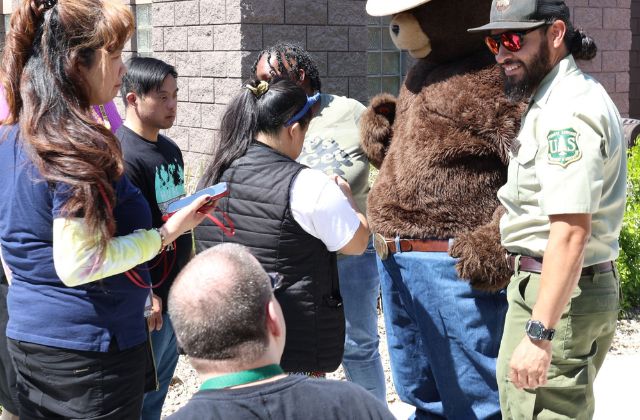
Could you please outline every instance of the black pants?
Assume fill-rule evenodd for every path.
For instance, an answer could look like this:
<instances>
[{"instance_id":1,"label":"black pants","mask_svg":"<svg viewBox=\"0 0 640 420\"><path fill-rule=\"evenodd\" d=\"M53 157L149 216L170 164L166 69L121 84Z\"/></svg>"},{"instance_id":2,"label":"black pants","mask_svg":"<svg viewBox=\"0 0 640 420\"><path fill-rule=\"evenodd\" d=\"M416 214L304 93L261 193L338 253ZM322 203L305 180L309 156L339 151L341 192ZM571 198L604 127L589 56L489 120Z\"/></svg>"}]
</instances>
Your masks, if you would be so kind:
<instances>
[{"instance_id":1,"label":"black pants","mask_svg":"<svg viewBox=\"0 0 640 420\"><path fill-rule=\"evenodd\" d=\"M8 320L8 314L6 300L9 285L6 284L4 275L0 273L1 280L0 281L0 405L11 413L17 415L19 410L16 382L16 374L11 361L7 347L6 328ZM3 270L0 266L0 272Z\"/></svg>"},{"instance_id":2,"label":"black pants","mask_svg":"<svg viewBox=\"0 0 640 420\"><path fill-rule=\"evenodd\" d=\"M20 406L20 420L39 419L109 419L118 420L139 419L144 392L146 362L146 344L142 344L130 349L120 351L115 348L106 353L69 350L8 339L8 346L17 374L18 395Z\"/></svg>"}]
</instances>

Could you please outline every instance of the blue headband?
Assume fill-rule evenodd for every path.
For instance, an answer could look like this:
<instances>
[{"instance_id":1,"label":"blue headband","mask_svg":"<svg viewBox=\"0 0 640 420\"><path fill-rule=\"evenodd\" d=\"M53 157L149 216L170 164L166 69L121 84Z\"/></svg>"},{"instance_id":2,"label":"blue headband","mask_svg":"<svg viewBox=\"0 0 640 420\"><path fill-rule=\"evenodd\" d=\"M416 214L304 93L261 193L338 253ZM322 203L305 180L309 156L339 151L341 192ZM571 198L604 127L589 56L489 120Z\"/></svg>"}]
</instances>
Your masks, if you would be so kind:
<instances>
[{"instance_id":1,"label":"blue headband","mask_svg":"<svg viewBox=\"0 0 640 420\"><path fill-rule=\"evenodd\" d=\"M284 125L285 127L289 127L302 118L309 110L320 98L320 92L316 92L315 94L307 98L305 106L297 113L287 121Z\"/></svg>"}]
</instances>

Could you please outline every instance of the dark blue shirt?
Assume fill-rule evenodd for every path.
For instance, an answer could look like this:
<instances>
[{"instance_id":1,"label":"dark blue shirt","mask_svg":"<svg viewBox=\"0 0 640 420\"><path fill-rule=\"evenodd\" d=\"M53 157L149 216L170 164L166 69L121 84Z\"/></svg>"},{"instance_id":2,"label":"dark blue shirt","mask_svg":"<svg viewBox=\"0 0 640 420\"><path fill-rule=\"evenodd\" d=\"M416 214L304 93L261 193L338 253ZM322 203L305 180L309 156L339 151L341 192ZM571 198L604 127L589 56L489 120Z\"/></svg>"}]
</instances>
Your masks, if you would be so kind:
<instances>
[{"instance_id":1,"label":"dark blue shirt","mask_svg":"<svg viewBox=\"0 0 640 420\"><path fill-rule=\"evenodd\" d=\"M3 256L13 275L7 302L10 318L7 328L7 338L68 349L106 352L113 336L121 350L132 347L146 340L144 305L150 290L137 287L123 274L72 288L65 286L57 276L53 261L53 220L61 214L68 186L59 183L54 186L44 180L23 149L17 126L2 126L0 130L0 198L0 241ZM137 190L124 175L115 185L117 201L113 212L117 227L116 236L129 234L135 230L151 227L151 216L148 204L138 189ZM136 270L148 284L149 278L145 264Z\"/></svg>"}]
</instances>

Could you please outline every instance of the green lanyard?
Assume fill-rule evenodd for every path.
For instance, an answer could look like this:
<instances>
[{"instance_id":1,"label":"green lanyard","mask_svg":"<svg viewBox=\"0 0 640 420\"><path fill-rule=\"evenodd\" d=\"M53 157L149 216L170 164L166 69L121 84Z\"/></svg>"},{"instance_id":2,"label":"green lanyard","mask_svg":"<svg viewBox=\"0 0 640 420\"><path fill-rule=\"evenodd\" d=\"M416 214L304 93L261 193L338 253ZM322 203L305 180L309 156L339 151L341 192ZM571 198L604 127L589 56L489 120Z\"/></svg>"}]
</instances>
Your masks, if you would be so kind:
<instances>
[{"instance_id":1,"label":"green lanyard","mask_svg":"<svg viewBox=\"0 0 640 420\"><path fill-rule=\"evenodd\" d=\"M285 373L280 366L276 364L272 364L259 368L237 372L221 376L208 379L201 385L200 390L221 389L245 384L270 378Z\"/></svg>"}]
</instances>

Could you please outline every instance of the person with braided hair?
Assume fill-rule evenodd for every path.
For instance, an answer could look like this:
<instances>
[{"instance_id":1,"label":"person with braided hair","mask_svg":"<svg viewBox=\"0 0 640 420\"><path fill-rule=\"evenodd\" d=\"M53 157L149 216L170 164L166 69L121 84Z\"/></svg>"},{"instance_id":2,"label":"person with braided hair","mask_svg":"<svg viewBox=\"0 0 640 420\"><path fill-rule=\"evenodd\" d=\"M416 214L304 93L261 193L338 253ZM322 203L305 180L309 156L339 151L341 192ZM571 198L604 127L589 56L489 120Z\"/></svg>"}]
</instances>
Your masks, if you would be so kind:
<instances>
[{"instance_id":1,"label":"person with braided hair","mask_svg":"<svg viewBox=\"0 0 640 420\"><path fill-rule=\"evenodd\" d=\"M305 373L321 376L336 369L342 360L344 341L344 316L338 281L336 252L352 255L362 254L366 247L369 235L368 223L354 200L349 184L339 176L328 177L320 171L308 168L295 160L300 154L319 94L307 96L304 89L288 79L276 79L271 82L253 81L231 101L222 119L220 134L210 162L198 186L202 188L222 181L228 184L230 195L221 199L219 207L229 214L235 225L235 235L230 238L224 237L214 225L206 221L195 229L196 251L200 252L222 242L234 242L248 247L265 269L283 275L274 293L282 307L287 327L286 343L280 365L286 372Z\"/></svg>"},{"instance_id":2,"label":"person with braided hair","mask_svg":"<svg viewBox=\"0 0 640 420\"><path fill-rule=\"evenodd\" d=\"M115 135L96 117L92 106L109 103L120 87L125 69L121 59L122 48L134 30L134 19L127 6L116 0L23 0L11 17L0 72L9 112L0 129L0 166L3 170L0 192L0 246L11 280L7 300L9 319L6 331L9 351L16 373L20 417L32 419L70 418L139 419L147 366L147 335L144 316L150 285L146 262L206 217L199 210L209 199L203 196L176 214L158 229L152 229L150 208L138 189L124 176L123 155Z\"/></svg>"},{"instance_id":3,"label":"person with braided hair","mask_svg":"<svg viewBox=\"0 0 640 420\"><path fill-rule=\"evenodd\" d=\"M505 93L513 100L528 99L528 109L523 117L520 131L511 148L507 182L498 192L498 198L507 210L500 223L502 245L508 250L507 261L514 272L507 289L508 310L497 363L497 378L503 419L591 419L594 413L593 383L613 340L619 307L619 277L614 263L619 253L618 240L625 206L626 180L626 148L620 116L613 102L601 85L578 69L575 59L589 60L596 56L595 42L583 32L574 29L570 21L569 9L562 0L493 0L490 23L469 31L491 31L484 40L503 71Z\"/></svg>"},{"instance_id":4,"label":"person with braided hair","mask_svg":"<svg viewBox=\"0 0 640 420\"><path fill-rule=\"evenodd\" d=\"M377 304L380 291L380 283L373 245L371 241L363 255L338 255L338 272L340 280L340 292L343 299L346 323L344 353L342 363L347 379L365 388L386 405L386 383L379 351L379 339L377 331ZM322 92L314 110L315 116L307 130L303 149L298 162L331 175L339 175L349 183L359 209L366 215L367 197L370 189L369 180L369 162L360 144L360 119L366 108L354 99ZM258 56L251 71L259 80L268 80L274 77L288 77L306 90L308 96L321 91L321 82L316 64L307 51L295 44L283 42L264 49Z\"/></svg>"}]
</instances>

